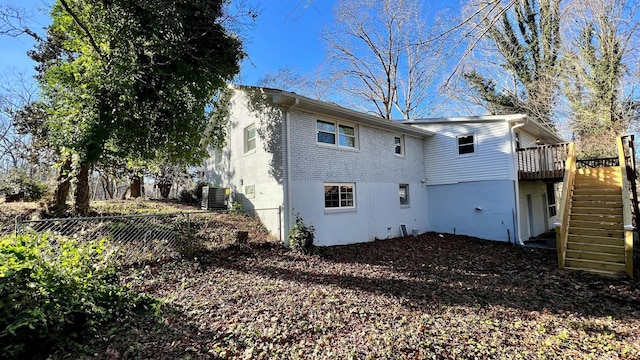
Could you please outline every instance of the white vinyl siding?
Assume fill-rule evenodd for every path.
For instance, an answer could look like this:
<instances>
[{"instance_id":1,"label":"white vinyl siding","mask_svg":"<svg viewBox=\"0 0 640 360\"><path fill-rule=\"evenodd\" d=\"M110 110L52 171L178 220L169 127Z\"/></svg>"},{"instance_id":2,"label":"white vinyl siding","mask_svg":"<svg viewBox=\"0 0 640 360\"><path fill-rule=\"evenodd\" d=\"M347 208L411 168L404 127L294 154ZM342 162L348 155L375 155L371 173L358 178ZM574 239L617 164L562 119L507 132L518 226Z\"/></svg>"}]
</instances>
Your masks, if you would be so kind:
<instances>
[{"instance_id":1,"label":"white vinyl siding","mask_svg":"<svg viewBox=\"0 0 640 360\"><path fill-rule=\"evenodd\" d=\"M448 184L476 181L491 180L513 180L513 159L510 141L510 133L508 123L500 121L494 122L470 123L460 123L416 125L436 133L433 137L425 139L424 151L427 185ZM457 149L457 137L475 133L476 156L459 155Z\"/></svg>"}]
</instances>

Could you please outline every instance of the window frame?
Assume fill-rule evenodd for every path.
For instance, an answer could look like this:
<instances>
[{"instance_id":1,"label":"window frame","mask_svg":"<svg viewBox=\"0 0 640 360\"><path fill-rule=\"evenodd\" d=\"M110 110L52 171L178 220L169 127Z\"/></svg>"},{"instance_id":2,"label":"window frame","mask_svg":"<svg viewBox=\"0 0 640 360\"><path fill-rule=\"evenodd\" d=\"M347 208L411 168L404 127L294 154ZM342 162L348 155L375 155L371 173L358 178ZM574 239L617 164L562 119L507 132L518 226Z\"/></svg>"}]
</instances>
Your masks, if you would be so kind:
<instances>
[{"instance_id":1,"label":"window frame","mask_svg":"<svg viewBox=\"0 0 640 360\"><path fill-rule=\"evenodd\" d=\"M244 128L243 132L244 136L243 135L244 141L244 154L255 152L255 151L257 147L257 136L256 125L257 124L253 123ZM249 142L253 140L253 147L249 149ZM249 134L252 129L253 131L253 137L249 137Z\"/></svg>"},{"instance_id":2,"label":"window frame","mask_svg":"<svg viewBox=\"0 0 640 360\"><path fill-rule=\"evenodd\" d=\"M243 189L243 193L247 199L254 199L255 197L255 184L250 184L252 185L245 185ZM250 191L249 193L248 189L252 189L251 193Z\"/></svg>"},{"instance_id":3,"label":"window frame","mask_svg":"<svg viewBox=\"0 0 640 360\"><path fill-rule=\"evenodd\" d=\"M410 187L408 183L400 183L398 188L399 194L399 198L400 206L403 207L410 207ZM403 203L402 189L404 188L405 190L404 196L405 200L405 203Z\"/></svg>"},{"instance_id":4,"label":"window frame","mask_svg":"<svg viewBox=\"0 0 640 360\"><path fill-rule=\"evenodd\" d=\"M404 157L405 155L405 136L403 135L394 135L394 154L398 157ZM398 147L400 148L400 152L398 154ZM396 141L399 140L399 142Z\"/></svg>"},{"instance_id":5,"label":"window frame","mask_svg":"<svg viewBox=\"0 0 640 360\"><path fill-rule=\"evenodd\" d=\"M456 137L456 143L455 141L456 149L456 155L459 156L473 156L478 154L477 137L476 133L468 133L470 134L458 135ZM461 153L460 151L463 146L468 146L470 145L474 146L473 147L473 151L471 152ZM467 137L471 137L473 142L469 143L460 144L460 140L461 138L465 138Z\"/></svg>"},{"instance_id":6,"label":"window frame","mask_svg":"<svg viewBox=\"0 0 640 360\"><path fill-rule=\"evenodd\" d=\"M325 211L348 211L356 209L356 186L355 182L327 182L323 184L324 205L323 206ZM327 187L337 187L338 189L337 196L338 194L337 205L339 206L331 206L327 207ZM351 205L347 206L342 205L344 199L342 197L343 193L341 187L351 187Z\"/></svg>"},{"instance_id":7,"label":"window frame","mask_svg":"<svg viewBox=\"0 0 640 360\"><path fill-rule=\"evenodd\" d=\"M316 145L334 147L345 149L358 149L358 126L352 123L335 120L322 119L318 118L316 121ZM333 135L333 142L320 141L319 136L321 133ZM331 124L333 127L333 131L318 128L319 123ZM352 138L353 146L345 145L341 145L341 138ZM349 128L353 130L353 135L348 134L341 131L344 128Z\"/></svg>"}]
</instances>

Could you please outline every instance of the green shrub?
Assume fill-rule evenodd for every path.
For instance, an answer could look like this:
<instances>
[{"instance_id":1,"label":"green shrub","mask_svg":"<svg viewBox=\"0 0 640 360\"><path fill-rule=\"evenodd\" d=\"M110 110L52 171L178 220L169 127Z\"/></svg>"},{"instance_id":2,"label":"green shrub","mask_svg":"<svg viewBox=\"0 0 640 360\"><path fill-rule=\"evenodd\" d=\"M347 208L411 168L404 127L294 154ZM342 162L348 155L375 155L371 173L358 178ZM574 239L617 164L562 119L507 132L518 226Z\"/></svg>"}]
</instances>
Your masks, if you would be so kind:
<instances>
[{"instance_id":1,"label":"green shrub","mask_svg":"<svg viewBox=\"0 0 640 360\"><path fill-rule=\"evenodd\" d=\"M306 226L303 221L303 220L298 213L295 218L294 224L290 229L288 237L290 246L294 251L305 254L312 254L314 247L313 243L315 237L314 232L315 230L313 226Z\"/></svg>"},{"instance_id":2,"label":"green shrub","mask_svg":"<svg viewBox=\"0 0 640 360\"><path fill-rule=\"evenodd\" d=\"M24 168L12 168L4 177L0 179L0 194L7 195L22 194L24 201L36 201L41 199L47 190L46 184L30 176Z\"/></svg>"},{"instance_id":3,"label":"green shrub","mask_svg":"<svg viewBox=\"0 0 640 360\"><path fill-rule=\"evenodd\" d=\"M178 198L180 202L192 205L197 205L201 204L202 200L202 191L203 187L210 185L203 181L198 181L194 189L189 190L185 189L181 190Z\"/></svg>"},{"instance_id":4,"label":"green shrub","mask_svg":"<svg viewBox=\"0 0 640 360\"><path fill-rule=\"evenodd\" d=\"M76 240L57 236L29 234L0 238L0 358L45 358L53 346L73 346L82 340L85 336L96 332L97 327L127 313L146 306L144 298L138 298L121 285L118 276L105 248L106 240L78 244Z\"/></svg>"}]
</instances>

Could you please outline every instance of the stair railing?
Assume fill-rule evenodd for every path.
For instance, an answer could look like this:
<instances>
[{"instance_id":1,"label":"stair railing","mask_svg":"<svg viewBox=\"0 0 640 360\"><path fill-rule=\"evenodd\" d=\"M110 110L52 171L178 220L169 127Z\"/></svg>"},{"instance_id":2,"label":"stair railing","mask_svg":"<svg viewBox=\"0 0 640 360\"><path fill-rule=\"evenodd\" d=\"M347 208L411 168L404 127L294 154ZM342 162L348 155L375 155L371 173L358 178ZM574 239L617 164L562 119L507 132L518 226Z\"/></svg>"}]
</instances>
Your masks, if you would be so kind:
<instances>
[{"instance_id":1,"label":"stair railing","mask_svg":"<svg viewBox=\"0 0 640 360\"><path fill-rule=\"evenodd\" d=\"M568 144L567 158L565 164L565 169L563 181L562 192L560 203L560 211L558 217L559 221L554 224L556 232L556 243L559 269L563 269L565 266L566 248L567 243L569 226L569 216L571 209L571 202L574 185L576 170L576 158L574 148L574 142Z\"/></svg>"},{"instance_id":2,"label":"stair railing","mask_svg":"<svg viewBox=\"0 0 640 360\"><path fill-rule=\"evenodd\" d=\"M620 164L619 169L620 168L623 211L624 239L625 257L625 272L631 277L633 277L633 233L634 227L632 223L631 203L629 195L630 191L627 175L627 170L625 157L625 153L622 141L622 136L617 139L617 146Z\"/></svg>"}]
</instances>

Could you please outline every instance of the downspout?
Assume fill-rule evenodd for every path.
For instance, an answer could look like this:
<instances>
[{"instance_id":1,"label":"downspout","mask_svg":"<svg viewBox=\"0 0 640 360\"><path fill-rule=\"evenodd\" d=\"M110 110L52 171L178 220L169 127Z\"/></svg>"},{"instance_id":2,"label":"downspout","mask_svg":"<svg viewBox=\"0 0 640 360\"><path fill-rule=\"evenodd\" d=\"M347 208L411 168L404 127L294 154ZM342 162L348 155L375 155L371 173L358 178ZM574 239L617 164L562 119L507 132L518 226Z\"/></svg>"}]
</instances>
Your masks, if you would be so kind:
<instances>
[{"instance_id":1,"label":"downspout","mask_svg":"<svg viewBox=\"0 0 640 360\"><path fill-rule=\"evenodd\" d=\"M299 98L296 97L294 103L286 109L285 114L286 142L286 169L285 204L283 211L284 226L283 227L283 239L285 247L289 247L289 242L288 238L289 230L291 227L291 217L292 213L291 204L291 181L292 177L291 173L291 159L290 136L291 132L290 125L291 118L290 117L290 111L299 105Z\"/></svg>"},{"instance_id":2,"label":"downspout","mask_svg":"<svg viewBox=\"0 0 640 360\"><path fill-rule=\"evenodd\" d=\"M528 118L526 115L524 118L524 122L515 125L511 127L510 135L511 139L510 143L511 145L511 151L514 163L514 165L512 168L513 174L513 179L515 199L515 221L514 244L517 239L517 243L521 246L524 246L524 243L520 237L520 219L519 214L520 210L519 189L518 175L517 166L517 156L515 146L515 130L523 126L528 123Z\"/></svg>"}]
</instances>

